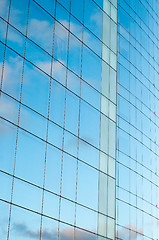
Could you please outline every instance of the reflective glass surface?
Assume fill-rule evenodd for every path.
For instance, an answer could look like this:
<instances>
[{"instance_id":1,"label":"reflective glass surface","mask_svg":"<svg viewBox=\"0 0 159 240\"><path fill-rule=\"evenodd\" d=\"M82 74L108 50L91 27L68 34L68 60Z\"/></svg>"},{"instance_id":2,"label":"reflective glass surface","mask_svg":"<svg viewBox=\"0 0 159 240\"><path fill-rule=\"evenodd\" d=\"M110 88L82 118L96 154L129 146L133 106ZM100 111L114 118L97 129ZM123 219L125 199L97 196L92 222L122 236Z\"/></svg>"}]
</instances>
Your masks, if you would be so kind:
<instances>
[{"instance_id":1,"label":"reflective glass surface","mask_svg":"<svg viewBox=\"0 0 159 240\"><path fill-rule=\"evenodd\" d=\"M116 238L125 240L128 239L158 239L159 235L159 198L158 194L159 186L159 144L158 140L159 126L159 101L159 87L158 83L159 73L158 69L159 51L158 45L159 39L158 33L159 27L159 17L158 12L159 6L159 2L155 0L151 1L144 0L138 1L132 1L118 0L118 38L117 89L117 138L116 193Z\"/></svg>"},{"instance_id":2,"label":"reflective glass surface","mask_svg":"<svg viewBox=\"0 0 159 240\"><path fill-rule=\"evenodd\" d=\"M0 86L0 181L3 185L0 189L0 240L19 240L24 239L61 240L94 240L115 239L115 200L116 118L116 99L117 31L117 6L116 1L98 0L26 0L22 1L10 0L0 0L0 75L1 79Z\"/></svg>"}]
</instances>

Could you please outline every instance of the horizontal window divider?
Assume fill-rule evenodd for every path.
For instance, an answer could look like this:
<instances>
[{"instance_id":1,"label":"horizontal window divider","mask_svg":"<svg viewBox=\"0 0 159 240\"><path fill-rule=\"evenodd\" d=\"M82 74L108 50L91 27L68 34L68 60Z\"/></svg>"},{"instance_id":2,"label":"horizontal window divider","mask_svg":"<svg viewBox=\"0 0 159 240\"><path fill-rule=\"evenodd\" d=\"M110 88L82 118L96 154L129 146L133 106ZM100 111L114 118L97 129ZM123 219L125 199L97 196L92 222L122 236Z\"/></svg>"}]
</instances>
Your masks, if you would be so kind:
<instances>
[{"instance_id":1,"label":"horizontal window divider","mask_svg":"<svg viewBox=\"0 0 159 240\"><path fill-rule=\"evenodd\" d=\"M74 227L80 230L87 232L91 234L94 234L96 236L102 237L104 238L105 236L98 234L87 229L82 228L66 222L56 218L44 214L34 210L20 205L6 200L0 198L0 201L3 202L4 202L13 206L18 207L24 210L26 210L35 214L37 214L43 217L45 217L53 220L67 225L71 227ZM106 239L113 240L109 238L108 238Z\"/></svg>"},{"instance_id":2,"label":"horizontal window divider","mask_svg":"<svg viewBox=\"0 0 159 240\"><path fill-rule=\"evenodd\" d=\"M113 179L113 180L117 180L114 177L108 174L107 174L101 170L93 166L86 162L81 159L78 158L64 150L63 150L59 147L45 140L39 136L22 127L21 127L9 120L1 116L0 115L0 119L1 119L13 125L23 131L33 136L42 141L55 148L70 156L71 157L72 157L77 160L88 166L101 173L102 173L107 176ZM100 150L98 151L100 151L106 155L109 156L106 153Z\"/></svg>"},{"instance_id":3,"label":"horizontal window divider","mask_svg":"<svg viewBox=\"0 0 159 240\"><path fill-rule=\"evenodd\" d=\"M13 175L5 171L0 169L0 173L2 173L11 177L15 177L14 178L30 185L39 189L44 190L44 191L52 194L58 197L60 197L68 201L78 205L92 211L102 215L110 218L114 220L116 219L112 217L101 212L87 206L78 202L68 198L64 196L54 192L46 188L44 188L34 183L22 178L15 175Z\"/></svg>"}]
</instances>

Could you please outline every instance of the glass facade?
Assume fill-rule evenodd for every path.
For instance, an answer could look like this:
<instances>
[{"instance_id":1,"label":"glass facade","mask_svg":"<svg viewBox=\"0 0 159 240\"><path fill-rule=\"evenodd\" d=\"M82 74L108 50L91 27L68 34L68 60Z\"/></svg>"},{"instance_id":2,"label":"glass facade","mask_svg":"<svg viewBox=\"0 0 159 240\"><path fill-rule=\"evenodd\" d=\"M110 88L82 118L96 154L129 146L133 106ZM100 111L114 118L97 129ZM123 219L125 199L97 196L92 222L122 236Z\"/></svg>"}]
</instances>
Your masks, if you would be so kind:
<instances>
[{"instance_id":1,"label":"glass facade","mask_svg":"<svg viewBox=\"0 0 159 240\"><path fill-rule=\"evenodd\" d=\"M125 240L131 239L146 240L159 238L159 167L158 163L159 149L159 110L158 106L159 90L158 80L159 76L158 65L159 57L159 0L45 0L0 0L0 156L0 240L32 240L36 239L45 240L112 240L116 239Z\"/></svg>"},{"instance_id":2,"label":"glass facade","mask_svg":"<svg viewBox=\"0 0 159 240\"><path fill-rule=\"evenodd\" d=\"M0 0L0 74L1 78L0 99L0 180L2 184L0 191L0 239L14 240L29 239L43 239L47 240L54 239L62 240L81 239L115 239L115 193L116 187L115 183L116 135L116 91L117 47L117 1L71 0L26 0L22 1L12 0Z\"/></svg>"},{"instance_id":3,"label":"glass facade","mask_svg":"<svg viewBox=\"0 0 159 240\"><path fill-rule=\"evenodd\" d=\"M116 182L116 206L117 216L116 221L117 239L142 239L146 240L159 238L159 177L159 144L158 140L159 132L159 110L158 106L159 90L158 80L159 78L158 63L159 57L159 1L153 0L130 1L118 0L118 53L117 76L117 135Z\"/></svg>"}]
</instances>

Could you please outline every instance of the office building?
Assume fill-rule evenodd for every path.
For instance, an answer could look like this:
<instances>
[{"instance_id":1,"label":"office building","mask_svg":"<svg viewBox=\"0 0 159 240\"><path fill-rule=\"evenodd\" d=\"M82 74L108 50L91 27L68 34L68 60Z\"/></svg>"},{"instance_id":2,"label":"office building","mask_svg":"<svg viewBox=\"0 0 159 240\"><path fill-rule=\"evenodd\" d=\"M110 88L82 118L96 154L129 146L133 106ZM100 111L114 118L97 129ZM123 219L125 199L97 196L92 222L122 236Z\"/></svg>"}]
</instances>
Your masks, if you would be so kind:
<instances>
[{"instance_id":1,"label":"office building","mask_svg":"<svg viewBox=\"0 0 159 240\"><path fill-rule=\"evenodd\" d=\"M158 196L159 184L158 180L159 170L158 157L159 150L158 146L159 126L158 118L159 114L158 109L158 89L159 91L158 78L158 28L159 21L158 17L159 1L143 1L118 1L118 55L117 80L118 84L117 89L117 144L116 167L116 213L116 227L119 239L158 239L159 235L158 208L159 194Z\"/></svg>"},{"instance_id":2,"label":"office building","mask_svg":"<svg viewBox=\"0 0 159 240\"><path fill-rule=\"evenodd\" d=\"M26 0L22 1L10 0L0 0L0 74L1 78L0 99L0 178L1 185L0 192L0 239L15 240L29 240L33 239L50 240L71 240L155 239L159 238L158 214L159 204L158 200L159 172L158 161L159 151L158 128L159 124L158 95L159 88L158 79L158 41L158 16L159 4L157 0L126 1L122 0Z\"/></svg>"}]
</instances>

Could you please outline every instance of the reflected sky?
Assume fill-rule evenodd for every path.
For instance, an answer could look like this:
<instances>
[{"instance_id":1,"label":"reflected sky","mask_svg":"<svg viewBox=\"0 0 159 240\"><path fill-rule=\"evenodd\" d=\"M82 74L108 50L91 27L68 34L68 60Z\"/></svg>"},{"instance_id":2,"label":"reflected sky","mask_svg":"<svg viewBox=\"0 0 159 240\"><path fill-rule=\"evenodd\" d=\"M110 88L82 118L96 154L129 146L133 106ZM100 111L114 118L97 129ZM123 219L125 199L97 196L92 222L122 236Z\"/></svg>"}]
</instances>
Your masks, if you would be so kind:
<instances>
[{"instance_id":1,"label":"reflected sky","mask_svg":"<svg viewBox=\"0 0 159 240\"><path fill-rule=\"evenodd\" d=\"M0 156L0 179L4 186L0 191L0 220L1 229L0 236L6 240L9 228L10 239L38 239L41 232L41 239L58 239L65 240L76 239L97 240L97 233L106 237L106 232L98 232L98 208L100 157L100 151L101 113L109 115L108 111L101 111L101 97L108 105L108 99L111 94L102 94L101 81L102 61L109 71L109 64L102 60L103 55L102 32L103 6L102 1L96 2L89 0L79 2L75 0L67 1L33 1L20 1L12 0L10 6L10 0L0 0L0 64L1 84L0 107L0 143L1 147ZM107 155L110 151L114 157L113 149L107 151L104 148L103 155L104 163L109 171L108 183L112 184L110 179L114 177L115 165L111 163L111 158L107 160ZM111 218L109 224L110 232L114 232L114 224L111 219L115 217L115 211L102 212ZM115 118L115 99L113 98L111 109L109 122L113 122ZM115 69L112 68L111 73L115 80ZM86 230L74 229L73 225ZM12 207L8 204L11 200L13 203ZM40 217L41 213L49 217ZM113 195L115 192L115 185L113 185ZM15 176L14 183L12 176L13 172ZM103 204L110 205L110 201ZM103 174L107 177L105 169ZM115 123L112 127L115 131ZM59 224L58 220L64 222ZM105 77L105 81L109 80Z\"/></svg>"},{"instance_id":2,"label":"reflected sky","mask_svg":"<svg viewBox=\"0 0 159 240\"><path fill-rule=\"evenodd\" d=\"M115 136L114 132L116 115L115 110L116 97L114 93L116 80L115 70L116 62L114 56L116 45L114 35L114 21L110 20L109 15L115 20L114 7L110 7L109 1L105 1L105 14L102 10L104 1L98 1L99 7L93 0L78 1L74 0L68 1L46 1L30 1L28 18L28 0L20 1L12 0L10 10L9 25L7 26L9 0L0 0L0 61L0 74L3 74L2 85L2 91L0 97L0 116L10 122L0 119L0 170L13 175L14 159L16 159L15 176L36 185L36 187L23 181L15 179L13 191L13 203L47 215L53 218L62 220L66 223L97 233L98 229L98 210L99 192L100 180L99 169L105 169L104 173L112 173L115 168L107 154L114 158L115 152L110 143L114 142ZM158 141L158 87L157 83L158 75L158 53L156 33L158 29L157 16L153 13L155 4L150 12L150 5L144 1L139 2L135 1L119 1L118 12L118 72L117 121L118 125L117 134L117 171L117 215L117 232L121 239L139 239L143 234L151 238L157 237L158 225L158 177L159 167L157 162L159 154ZM11 218L10 234L12 239L20 239L25 235L26 239L35 239L39 238L40 215L13 206ZM58 231L61 240L73 239L74 229L49 218L43 218L43 227L42 239L57 239ZM0 177L4 187L0 192L0 198L9 202L11 194L12 176L0 172ZM0 205L2 229L0 234L6 238L9 213L9 206L1 201ZM95 235L76 229L76 239L97 239ZM104 125L100 124L102 115L111 118ZM43 183L48 191L44 191L43 211L41 209ZM16 148L17 124L19 124L17 150ZM109 214L114 214L109 209L102 214ZM5 48L6 30L8 47ZM103 186L110 180L106 178L103 182ZM20 109L20 121L18 122L19 105ZM103 157L99 154L102 145ZM112 30L108 40L110 25ZM25 221L17 221L17 216ZM5 62L3 70L4 51L5 53ZM102 203L109 206L110 201ZM27 60L23 61L24 52ZM46 148L46 138L49 143ZM82 205L75 204L75 200ZM108 197L102 195L107 201ZM26 30L28 39L25 38ZM100 162L105 162L103 167ZM61 200L61 195L66 198ZM104 26L103 20L107 21Z\"/></svg>"},{"instance_id":3,"label":"reflected sky","mask_svg":"<svg viewBox=\"0 0 159 240\"><path fill-rule=\"evenodd\" d=\"M158 18L156 15L156 9L158 5L157 0L152 4L146 1L119 1L118 8L118 71L117 106L118 104L117 113L117 166L117 229L118 237L122 239L143 239L158 238L158 223L158 171L159 167L158 163L159 149L156 139L158 139L158 90L159 90L157 82L158 74L158 49L156 44L158 41ZM156 21L154 21L154 16L156 16Z\"/></svg>"}]
</instances>

